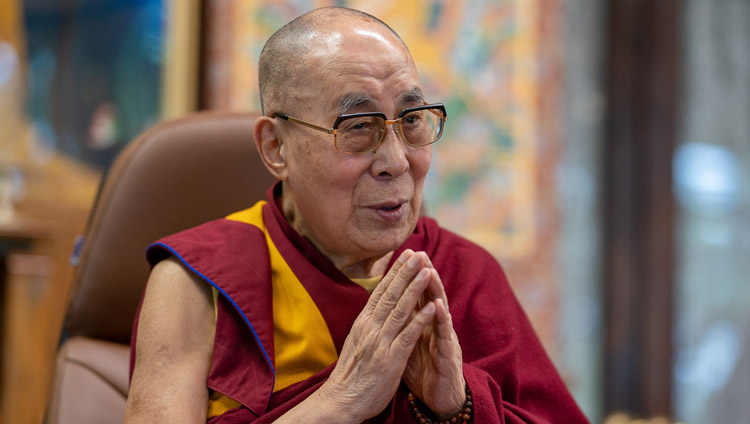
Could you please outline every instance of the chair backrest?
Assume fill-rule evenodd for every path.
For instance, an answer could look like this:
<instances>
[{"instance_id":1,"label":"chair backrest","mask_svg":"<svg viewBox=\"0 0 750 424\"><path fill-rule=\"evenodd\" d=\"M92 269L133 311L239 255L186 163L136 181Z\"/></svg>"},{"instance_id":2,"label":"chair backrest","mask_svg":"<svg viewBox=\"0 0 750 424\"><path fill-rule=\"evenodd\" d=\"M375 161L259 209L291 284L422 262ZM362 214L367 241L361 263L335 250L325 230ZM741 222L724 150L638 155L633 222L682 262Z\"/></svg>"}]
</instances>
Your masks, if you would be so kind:
<instances>
[{"instance_id":1,"label":"chair backrest","mask_svg":"<svg viewBox=\"0 0 750 424\"><path fill-rule=\"evenodd\" d=\"M48 422L102 422L97 409L109 408L109 415L113 414L112 403L123 410L127 389L127 349L134 317L149 271L144 254L148 244L164 236L248 207L265 196L266 191L274 181L260 161L253 140L253 123L258 114L217 112L204 112L156 125L129 144L117 158L103 182L87 228L72 286L64 328L68 339L59 351L48 415ZM96 379L110 379L103 386L117 389L98 407L96 399L86 398L104 392L98 389L90 390L83 386L102 383Z\"/></svg>"},{"instance_id":2,"label":"chair backrest","mask_svg":"<svg viewBox=\"0 0 750 424\"><path fill-rule=\"evenodd\" d=\"M144 254L148 244L164 236L251 206L254 202L265 197L266 191L274 181L260 161L253 141L253 124L257 115L233 113L204 112L155 126L133 141L115 161L102 186L89 223L74 281L65 326L68 336L80 335L124 343L129 342L134 315L149 271Z\"/></svg>"}]
</instances>

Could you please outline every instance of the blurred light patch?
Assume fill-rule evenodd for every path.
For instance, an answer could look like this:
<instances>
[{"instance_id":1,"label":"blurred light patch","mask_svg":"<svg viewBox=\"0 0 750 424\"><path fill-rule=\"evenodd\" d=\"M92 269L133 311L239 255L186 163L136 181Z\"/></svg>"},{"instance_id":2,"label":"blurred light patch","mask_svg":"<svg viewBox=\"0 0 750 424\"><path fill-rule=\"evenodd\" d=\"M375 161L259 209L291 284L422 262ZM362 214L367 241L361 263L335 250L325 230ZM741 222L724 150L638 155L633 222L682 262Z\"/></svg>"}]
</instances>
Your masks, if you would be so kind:
<instances>
[{"instance_id":1,"label":"blurred light patch","mask_svg":"<svg viewBox=\"0 0 750 424\"><path fill-rule=\"evenodd\" d=\"M4 165L0 162L0 224L13 218L14 214L14 204L23 198L25 190L24 180L22 172L19 167L12 165Z\"/></svg>"},{"instance_id":2,"label":"blurred light patch","mask_svg":"<svg viewBox=\"0 0 750 424\"><path fill-rule=\"evenodd\" d=\"M0 86L6 85L11 81L13 76L16 72L19 64L16 49L10 44L8 42L0 41Z\"/></svg>"},{"instance_id":3,"label":"blurred light patch","mask_svg":"<svg viewBox=\"0 0 750 424\"><path fill-rule=\"evenodd\" d=\"M737 207L739 203L741 173L739 159L732 151L725 147L706 143L691 142L684 144L677 148L673 158L674 190L678 201L682 207L691 212L710 215L723 215L732 213Z\"/></svg>"},{"instance_id":4,"label":"blurred light patch","mask_svg":"<svg viewBox=\"0 0 750 424\"><path fill-rule=\"evenodd\" d=\"M698 391L702 401L707 399L709 395L717 391L726 385L734 370L738 360L743 340L741 330L733 323L726 321L721 321L712 325L700 342L690 348L681 350L678 354L675 369L675 379L681 385L690 389L695 396Z\"/></svg>"}]
</instances>

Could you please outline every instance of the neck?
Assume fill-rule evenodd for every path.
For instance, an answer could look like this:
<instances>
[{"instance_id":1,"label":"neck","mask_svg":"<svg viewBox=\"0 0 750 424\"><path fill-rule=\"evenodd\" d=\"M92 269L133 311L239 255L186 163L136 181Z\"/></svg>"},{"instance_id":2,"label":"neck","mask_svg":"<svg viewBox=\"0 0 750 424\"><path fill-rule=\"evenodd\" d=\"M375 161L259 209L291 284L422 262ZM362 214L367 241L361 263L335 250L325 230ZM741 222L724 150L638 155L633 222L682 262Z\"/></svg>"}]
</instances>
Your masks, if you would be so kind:
<instances>
[{"instance_id":1,"label":"neck","mask_svg":"<svg viewBox=\"0 0 750 424\"><path fill-rule=\"evenodd\" d=\"M289 191L282 184L281 205L281 210L284 217L290 225L333 263L336 268L349 278L366 278L380 276L384 275L388 264L394 252L392 251L381 254L369 255L337 254L326 249L312 237L303 230L303 221L297 209L296 204Z\"/></svg>"},{"instance_id":2,"label":"neck","mask_svg":"<svg viewBox=\"0 0 750 424\"><path fill-rule=\"evenodd\" d=\"M369 258L361 261L356 262L348 266L339 264L334 261L334 263L339 270L350 279L355 278L366 278L383 276L386 272L386 268L393 254L392 251L378 257Z\"/></svg>"}]
</instances>

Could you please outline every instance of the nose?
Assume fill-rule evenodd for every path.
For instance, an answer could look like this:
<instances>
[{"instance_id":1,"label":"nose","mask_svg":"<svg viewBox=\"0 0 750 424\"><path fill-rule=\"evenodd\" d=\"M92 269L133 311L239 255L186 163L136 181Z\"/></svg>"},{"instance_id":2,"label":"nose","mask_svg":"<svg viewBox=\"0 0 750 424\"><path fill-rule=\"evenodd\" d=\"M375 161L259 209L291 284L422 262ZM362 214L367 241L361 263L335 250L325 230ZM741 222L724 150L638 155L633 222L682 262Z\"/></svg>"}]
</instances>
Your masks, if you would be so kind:
<instances>
[{"instance_id":1,"label":"nose","mask_svg":"<svg viewBox=\"0 0 750 424\"><path fill-rule=\"evenodd\" d=\"M409 162L407 156L407 150L408 146L403 142L400 135L396 133L396 124L386 126L383 139L373 152L375 159L371 166L371 172L374 177L382 179L394 179L407 172L409 168Z\"/></svg>"}]
</instances>

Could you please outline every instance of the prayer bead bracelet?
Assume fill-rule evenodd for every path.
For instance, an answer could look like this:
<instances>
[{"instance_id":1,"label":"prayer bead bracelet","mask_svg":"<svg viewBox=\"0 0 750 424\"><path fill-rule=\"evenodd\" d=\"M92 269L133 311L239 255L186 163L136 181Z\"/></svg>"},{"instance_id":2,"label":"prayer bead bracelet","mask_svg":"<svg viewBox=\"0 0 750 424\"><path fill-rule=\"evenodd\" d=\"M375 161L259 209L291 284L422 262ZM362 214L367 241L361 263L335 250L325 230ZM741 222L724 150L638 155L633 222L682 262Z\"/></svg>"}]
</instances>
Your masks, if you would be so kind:
<instances>
[{"instance_id":1,"label":"prayer bead bracelet","mask_svg":"<svg viewBox=\"0 0 750 424\"><path fill-rule=\"evenodd\" d=\"M466 395L464 404L459 412L450 418L443 420L437 419L432 411L424 412L420 408L421 402L410 392L407 397L408 402L416 420L420 424L467 424L472 423L473 406L471 393L467 385L465 391Z\"/></svg>"}]
</instances>

